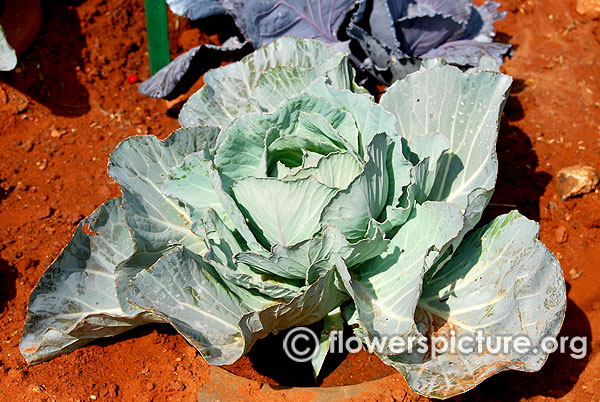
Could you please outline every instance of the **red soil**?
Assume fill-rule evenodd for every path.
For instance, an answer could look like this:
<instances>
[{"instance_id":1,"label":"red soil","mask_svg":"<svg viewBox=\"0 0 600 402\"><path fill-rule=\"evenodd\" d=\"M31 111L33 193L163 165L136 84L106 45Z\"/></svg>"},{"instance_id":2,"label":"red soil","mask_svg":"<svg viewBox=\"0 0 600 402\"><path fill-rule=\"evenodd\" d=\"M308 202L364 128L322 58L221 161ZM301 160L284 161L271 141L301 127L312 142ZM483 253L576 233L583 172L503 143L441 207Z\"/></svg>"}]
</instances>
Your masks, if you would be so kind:
<instances>
[{"instance_id":1,"label":"red soil","mask_svg":"<svg viewBox=\"0 0 600 402\"><path fill-rule=\"evenodd\" d=\"M32 47L21 56L17 70L0 75L0 321L0 401L86 401L92 399L130 401L192 401L209 378L208 366L184 339L166 326L145 327L109 340L102 340L44 364L28 367L17 350L30 292L47 266L67 243L78 221L107 199L119 195L119 189L106 174L107 155L123 139L136 134L153 134L163 137L178 126L165 101L143 97L127 79L133 73L143 80L149 76L142 0L91 0L75 2L60 0L44 3L42 31ZM553 176L562 167L582 163L600 168L600 22L575 13L575 0L504 0L502 8L508 11L507 19L496 26L502 37L515 45L515 55L503 67L516 81L507 105L498 144L500 171L497 189L485 220L514 208L541 223L541 239L559 257L569 286L569 302L562 335L589 337L590 357L579 361L563 354L553 354L539 374L511 372L495 376L458 400L600 400L600 355L596 351L600 334L600 197L596 192L565 202L559 201ZM377 359L364 354L347 359L323 380L323 385L361 382L377 366L378 375L393 372L377 363ZM191 31L185 19L169 16L173 55L196 44L217 40L210 28ZM230 370L261 380L267 373L251 355ZM360 399L389 400L403 396L405 390L390 378L390 389Z\"/></svg>"}]
</instances>

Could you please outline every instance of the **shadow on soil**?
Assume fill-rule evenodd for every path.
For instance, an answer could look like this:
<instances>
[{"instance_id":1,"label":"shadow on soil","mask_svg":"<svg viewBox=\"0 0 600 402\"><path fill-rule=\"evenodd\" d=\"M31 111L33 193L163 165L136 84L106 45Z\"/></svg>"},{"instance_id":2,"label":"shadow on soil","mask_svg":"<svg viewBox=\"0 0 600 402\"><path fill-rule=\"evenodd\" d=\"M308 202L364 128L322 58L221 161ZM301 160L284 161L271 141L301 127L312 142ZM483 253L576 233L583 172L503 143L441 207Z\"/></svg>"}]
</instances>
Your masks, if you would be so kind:
<instances>
[{"instance_id":1,"label":"shadow on soil","mask_svg":"<svg viewBox=\"0 0 600 402\"><path fill-rule=\"evenodd\" d=\"M320 385L322 380L334 371L347 357L348 353L330 353L327 357L317 380L313 378L311 362L294 362L289 358L284 349L284 340L291 329L281 331L277 334L271 334L265 338L257 341L245 357L233 365L224 367L228 371L240 376L257 380L256 375L249 371L254 371L261 376L268 377L278 384L276 388L299 387L312 387ZM298 337L298 341L294 344L297 349L301 351L306 349L312 351L316 346L312 340L305 341ZM323 328L322 323L316 323L305 327L312 330L313 334L318 337ZM351 330L347 327L344 333L345 337L352 336ZM243 359L248 359L250 364L245 363Z\"/></svg>"},{"instance_id":2,"label":"shadow on soil","mask_svg":"<svg viewBox=\"0 0 600 402\"><path fill-rule=\"evenodd\" d=\"M539 200L544 193L546 187L553 178L550 174L536 170L541 163L533 149L533 145L528 135L510 123L520 120L524 117L523 110L517 97L510 96L506 106L498 138L497 149L499 172L494 194L483 215L480 225L487 223L497 216L515 209L528 218L540 222Z\"/></svg>"},{"instance_id":3,"label":"shadow on soil","mask_svg":"<svg viewBox=\"0 0 600 402\"><path fill-rule=\"evenodd\" d=\"M56 115L75 117L86 113L90 108L88 90L78 81L76 66L82 66L82 52L85 46L85 39L80 29L81 22L74 7L79 1L58 0L50 2L42 2L42 24L40 32L37 38L28 50L19 57L19 63L16 70L1 75L0 78L9 85L47 107Z\"/></svg>"},{"instance_id":4,"label":"shadow on soil","mask_svg":"<svg viewBox=\"0 0 600 402\"><path fill-rule=\"evenodd\" d=\"M109 346L121 342L143 337L148 335L160 338L179 334L172 325L164 324L157 324L150 324L139 326L118 335L112 337L102 338L94 340L92 344L103 346Z\"/></svg>"},{"instance_id":5,"label":"shadow on soil","mask_svg":"<svg viewBox=\"0 0 600 402\"><path fill-rule=\"evenodd\" d=\"M9 264L5 259L0 259L0 313L4 312L8 302L16 296L16 288L15 283L17 276L17 272L15 268L9 265Z\"/></svg>"}]
</instances>

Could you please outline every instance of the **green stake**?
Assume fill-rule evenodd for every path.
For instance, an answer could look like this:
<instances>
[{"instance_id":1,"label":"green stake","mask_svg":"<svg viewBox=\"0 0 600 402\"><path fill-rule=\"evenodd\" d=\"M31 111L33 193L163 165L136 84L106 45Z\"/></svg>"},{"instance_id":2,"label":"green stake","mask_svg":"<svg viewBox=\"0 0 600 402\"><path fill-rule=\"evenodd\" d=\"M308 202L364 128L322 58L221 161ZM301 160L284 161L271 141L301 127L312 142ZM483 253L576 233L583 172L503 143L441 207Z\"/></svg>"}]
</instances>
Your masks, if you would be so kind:
<instances>
[{"instance_id":1,"label":"green stake","mask_svg":"<svg viewBox=\"0 0 600 402\"><path fill-rule=\"evenodd\" d=\"M168 64L170 60L168 31L167 18L167 12L165 0L145 0L145 7L147 27L147 32L148 48L150 64L150 71L152 75Z\"/></svg>"}]
</instances>

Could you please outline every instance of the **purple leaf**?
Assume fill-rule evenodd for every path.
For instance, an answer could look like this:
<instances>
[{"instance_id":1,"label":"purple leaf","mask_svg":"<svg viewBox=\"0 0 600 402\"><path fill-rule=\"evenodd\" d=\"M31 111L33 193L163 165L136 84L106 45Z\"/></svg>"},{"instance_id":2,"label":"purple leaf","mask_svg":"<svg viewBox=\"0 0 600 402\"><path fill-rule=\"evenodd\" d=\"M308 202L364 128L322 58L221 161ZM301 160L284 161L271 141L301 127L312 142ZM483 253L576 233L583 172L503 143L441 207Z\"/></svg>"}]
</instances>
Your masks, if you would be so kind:
<instances>
[{"instance_id":1,"label":"purple leaf","mask_svg":"<svg viewBox=\"0 0 600 402\"><path fill-rule=\"evenodd\" d=\"M229 38L222 46L218 46L210 44L200 45L182 54L168 64L151 77L138 86L138 91L144 95L157 98L161 98L169 96L183 79L187 73L194 73L199 76L208 70L211 66L205 63L201 63L195 69L192 63L196 61L201 61L209 56L220 58L228 54L242 54L247 53L248 49L247 42L241 43L235 38Z\"/></svg>"},{"instance_id":2,"label":"purple leaf","mask_svg":"<svg viewBox=\"0 0 600 402\"><path fill-rule=\"evenodd\" d=\"M487 43L474 40L460 40L458 41L448 42L422 55L423 58L432 58L441 57L445 59L448 63L465 66L478 66L482 56L486 55L493 57L501 66L503 57L510 49L511 45L502 43L494 42Z\"/></svg>"},{"instance_id":3,"label":"purple leaf","mask_svg":"<svg viewBox=\"0 0 600 402\"><path fill-rule=\"evenodd\" d=\"M409 4L413 2L410 0L385 0L387 4L386 7L389 8L391 17L392 17L392 21L398 20L407 16ZM377 8L379 7L374 7Z\"/></svg>"},{"instance_id":4,"label":"purple leaf","mask_svg":"<svg viewBox=\"0 0 600 402\"><path fill-rule=\"evenodd\" d=\"M252 1L232 0L222 0L223 4L229 13L233 15L237 25L245 37L249 40L258 48L283 36L318 39L327 43L337 44L341 47L343 46L337 38L337 32L346 15L355 6L355 0L256 0Z\"/></svg>"},{"instance_id":5,"label":"purple leaf","mask_svg":"<svg viewBox=\"0 0 600 402\"><path fill-rule=\"evenodd\" d=\"M363 13L367 13L369 20L370 34L391 48L397 48L399 47L393 22L394 21L393 14L400 12L396 9L392 7L398 7L398 4L407 3L404 1L398 1L390 3L386 0L373 0L372 4L367 8L367 1L362 1L359 8L354 16L363 20L363 16L358 16L362 9Z\"/></svg>"},{"instance_id":6,"label":"purple leaf","mask_svg":"<svg viewBox=\"0 0 600 402\"><path fill-rule=\"evenodd\" d=\"M422 16L427 15L432 16L438 14L448 17L452 17L457 22L463 24L467 23L471 14L472 0L415 0L409 4L407 11L407 16Z\"/></svg>"},{"instance_id":7,"label":"purple leaf","mask_svg":"<svg viewBox=\"0 0 600 402\"><path fill-rule=\"evenodd\" d=\"M473 39L482 42L491 42L493 37L495 36L494 27L494 22L505 19L506 13L498 11L500 4L493 1L487 1L483 6L474 6L467 26L460 39Z\"/></svg>"},{"instance_id":8,"label":"purple leaf","mask_svg":"<svg viewBox=\"0 0 600 402\"><path fill-rule=\"evenodd\" d=\"M193 20L197 20L215 15L221 15L226 14L226 11L219 0L166 0L172 12L176 14Z\"/></svg>"},{"instance_id":9,"label":"purple leaf","mask_svg":"<svg viewBox=\"0 0 600 402\"><path fill-rule=\"evenodd\" d=\"M439 14L432 16L424 16L412 18L407 18L397 21L395 25L398 39L400 43L400 48L402 52L410 56L420 56L429 51L439 46L451 38L458 32L462 30L462 25L454 20L450 17L445 17Z\"/></svg>"},{"instance_id":10,"label":"purple leaf","mask_svg":"<svg viewBox=\"0 0 600 402\"><path fill-rule=\"evenodd\" d=\"M504 18L506 13L498 11L499 3L490 0L481 6L473 5L473 0L360 0L359 8L353 15L347 30L348 35L359 43L366 57L359 59L360 55L354 54L353 62L360 69L368 72L379 81L388 85L395 80L404 78L407 74L418 68L422 59L442 57L448 62L460 66L478 66L481 56L491 56L500 64L510 48L509 44L493 43L494 31L493 23Z\"/></svg>"}]
</instances>

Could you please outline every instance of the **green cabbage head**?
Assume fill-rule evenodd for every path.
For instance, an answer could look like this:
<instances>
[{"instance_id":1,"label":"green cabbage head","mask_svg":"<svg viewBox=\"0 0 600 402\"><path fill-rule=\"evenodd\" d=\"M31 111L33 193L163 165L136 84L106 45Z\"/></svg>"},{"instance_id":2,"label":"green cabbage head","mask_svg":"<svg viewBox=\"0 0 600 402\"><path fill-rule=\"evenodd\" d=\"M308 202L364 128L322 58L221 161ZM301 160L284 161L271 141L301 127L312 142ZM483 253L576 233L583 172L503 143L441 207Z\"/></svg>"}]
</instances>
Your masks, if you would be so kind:
<instances>
[{"instance_id":1,"label":"green cabbage head","mask_svg":"<svg viewBox=\"0 0 600 402\"><path fill-rule=\"evenodd\" d=\"M435 61L391 86L377 104L365 90L355 85L348 57L314 40L284 38L254 52L239 62L208 72L205 86L186 103L180 115L181 128L162 141L153 136L136 136L123 141L110 156L108 173L122 187L122 197L106 202L80 224L69 244L47 270L31 295L20 351L33 364L59 356L100 337L112 336L147 322L167 322L174 326L212 365L228 365L241 358L257 340L279 330L325 320L328 329L341 327L340 310L364 341L392 337L421 337L455 332L457 336L482 332L487 335L526 334L534 343L557 334L563 320L566 299L563 275L557 260L538 239L538 225L513 211L473 231L494 190L498 169L495 148L500 116L512 80L484 61L477 71L467 73ZM398 369L417 393L443 398L464 392L495 373L508 369L538 371L548 355L541 351L474 354L395 352L387 347L377 352L383 361ZM325 354L321 351L313 360L317 374Z\"/></svg>"}]
</instances>

